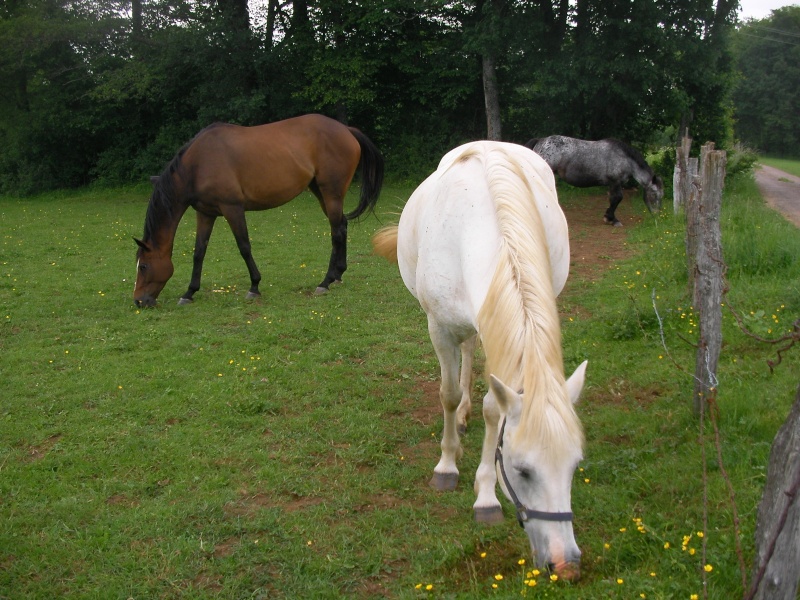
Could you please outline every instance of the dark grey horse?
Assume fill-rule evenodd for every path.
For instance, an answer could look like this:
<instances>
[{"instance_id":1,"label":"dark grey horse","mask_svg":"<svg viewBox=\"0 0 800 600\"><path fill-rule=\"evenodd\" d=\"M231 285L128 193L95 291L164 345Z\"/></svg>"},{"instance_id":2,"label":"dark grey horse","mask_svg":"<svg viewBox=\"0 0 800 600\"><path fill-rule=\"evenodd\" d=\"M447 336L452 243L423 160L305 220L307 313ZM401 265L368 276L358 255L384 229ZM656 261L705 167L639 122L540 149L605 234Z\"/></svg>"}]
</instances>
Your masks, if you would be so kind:
<instances>
[{"instance_id":1,"label":"dark grey horse","mask_svg":"<svg viewBox=\"0 0 800 600\"><path fill-rule=\"evenodd\" d=\"M615 218L615 211L623 197L623 186L631 179L636 180L642 188L645 203L651 213L657 213L660 209L663 196L663 183L660 177L656 176L640 153L623 142L613 139L605 139L597 141L589 141L557 135L531 139L524 145L541 155L554 172L567 183L577 187L609 186L609 206L604 216L604 221L617 227L623 224Z\"/></svg>"}]
</instances>

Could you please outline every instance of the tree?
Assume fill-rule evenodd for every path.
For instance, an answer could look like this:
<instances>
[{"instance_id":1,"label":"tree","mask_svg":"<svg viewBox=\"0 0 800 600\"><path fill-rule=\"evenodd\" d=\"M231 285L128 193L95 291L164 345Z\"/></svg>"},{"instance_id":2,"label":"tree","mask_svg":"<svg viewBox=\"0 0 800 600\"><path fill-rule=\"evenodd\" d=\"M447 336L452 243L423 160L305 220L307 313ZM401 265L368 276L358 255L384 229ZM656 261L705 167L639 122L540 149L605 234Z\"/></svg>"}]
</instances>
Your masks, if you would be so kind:
<instances>
[{"instance_id":1,"label":"tree","mask_svg":"<svg viewBox=\"0 0 800 600\"><path fill-rule=\"evenodd\" d=\"M800 84L800 6L789 6L776 10L766 19L750 21L739 28L735 35L736 67L740 74L734 93L734 98L737 136L746 143L764 152L788 156L800 156L800 98L797 93Z\"/></svg>"},{"instance_id":2,"label":"tree","mask_svg":"<svg viewBox=\"0 0 800 600\"><path fill-rule=\"evenodd\" d=\"M694 138L722 143L730 128L728 33L736 0L385 0L365 2L339 0L9 0L0 7L0 75L7 84L0 88L0 190L28 191L101 179L108 181L141 180L158 171L193 134L215 120L252 124L320 111L367 130L384 151L389 168L398 175L416 178L429 171L443 153L464 141L489 137L523 142L534 135L557 133L591 138L613 136L639 145L691 116Z\"/></svg>"}]
</instances>

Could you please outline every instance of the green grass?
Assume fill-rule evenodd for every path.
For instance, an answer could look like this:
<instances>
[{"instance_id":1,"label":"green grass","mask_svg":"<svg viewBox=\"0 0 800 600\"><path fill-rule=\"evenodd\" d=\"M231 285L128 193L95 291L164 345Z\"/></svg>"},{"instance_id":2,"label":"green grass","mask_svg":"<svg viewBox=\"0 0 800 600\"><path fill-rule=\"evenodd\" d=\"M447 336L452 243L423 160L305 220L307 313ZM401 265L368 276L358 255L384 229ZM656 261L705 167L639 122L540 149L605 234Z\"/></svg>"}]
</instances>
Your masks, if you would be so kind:
<instances>
[{"instance_id":1,"label":"green grass","mask_svg":"<svg viewBox=\"0 0 800 600\"><path fill-rule=\"evenodd\" d=\"M254 254L264 277L260 301L243 300L250 283L230 232L220 223L208 253L202 288L191 307L175 304L189 280L194 227L190 214L179 227L175 252L176 271L155 310L137 310L132 302L135 236L141 232L148 191L143 187L0 200L0 598L429 598L539 597L546 598L686 598L701 591L703 509L702 448L690 405L696 318L687 300L682 223L666 214L628 229L632 257L598 281L571 280L560 301L567 371L589 358L588 383L578 409L588 437L584 460L573 484L576 537L584 553L582 580L574 586L526 575L527 541L510 515L502 526L478 527L472 520L472 484L482 438L479 401L466 438L458 491L436 494L426 483L437 460L441 420L436 398L438 366L427 336L424 314L402 284L396 267L371 255L369 237L381 225L375 217L350 226L349 267L343 284L320 298L310 293L322 278L329 254L328 227L315 200L307 194L278 210L248 214ZM722 452L736 492L742 522L741 541L750 567L755 516L772 438L785 417L797 383L798 349L788 353L773 375L765 364L775 351L740 333L727 312L720 382ZM762 205L751 180L727 185L723 223L731 289L728 297L757 333L777 337L800 315L800 233ZM740 596L730 506L711 446L707 446L709 524L705 533L710 598ZM378 210L384 222L394 219L412 188L388 185ZM564 204L583 202L583 196L561 190Z\"/></svg>"},{"instance_id":2,"label":"green grass","mask_svg":"<svg viewBox=\"0 0 800 600\"><path fill-rule=\"evenodd\" d=\"M763 156L759 158L759 162L784 171L800 178L800 160L768 157Z\"/></svg>"}]
</instances>

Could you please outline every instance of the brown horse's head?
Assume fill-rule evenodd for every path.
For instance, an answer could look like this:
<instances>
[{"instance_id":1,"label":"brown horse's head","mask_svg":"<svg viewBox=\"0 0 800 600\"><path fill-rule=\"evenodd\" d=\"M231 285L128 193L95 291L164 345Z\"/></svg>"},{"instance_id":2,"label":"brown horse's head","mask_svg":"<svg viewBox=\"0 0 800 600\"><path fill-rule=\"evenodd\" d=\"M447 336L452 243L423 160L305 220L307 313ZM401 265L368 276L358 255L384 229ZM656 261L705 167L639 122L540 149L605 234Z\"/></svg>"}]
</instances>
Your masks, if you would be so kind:
<instances>
[{"instance_id":1,"label":"brown horse's head","mask_svg":"<svg viewBox=\"0 0 800 600\"><path fill-rule=\"evenodd\" d=\"M134 294L134 301L137 307L152 307L156 305L157 298L174 272L172 260L169 252L162 251L147 242L134 238L138 246L137 257L137 273Z\"/></svg>"}]
</instances>

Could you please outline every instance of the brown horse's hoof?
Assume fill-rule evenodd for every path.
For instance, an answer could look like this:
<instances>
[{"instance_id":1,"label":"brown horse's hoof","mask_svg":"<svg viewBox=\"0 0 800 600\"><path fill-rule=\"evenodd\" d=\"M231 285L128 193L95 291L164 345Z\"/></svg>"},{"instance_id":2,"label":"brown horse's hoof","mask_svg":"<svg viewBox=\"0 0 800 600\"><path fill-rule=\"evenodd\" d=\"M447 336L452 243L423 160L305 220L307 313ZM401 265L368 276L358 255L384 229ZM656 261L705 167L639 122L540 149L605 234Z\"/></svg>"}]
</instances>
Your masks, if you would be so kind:
<instances>
[{"instance_id":1,"label":"brown horse's hoof","mask_svg":"<svg viewBox=\"0 0 800 600\"><path fill-rule=\"evenodd\" d=\"M245 299L247 300L251 300L256 299L261 297L261 296L260 292L254 292L250 291L246 294Z\"/></svg>"},{"instance_id":2,"label":"brown horse's hoof","mask_svg":"<svg viewBox=\"0 0 800 600\"><path fill-rule=\"evenodd\" d=\"M451 491L455 490L458 482L459 475L456 473L439 473L435 472L429 483L430 486L439 491Z\"/></svg>"},{"instance_id":3,"label":"brown horse's hoof","mask_svg":"<svg viewBox=\"0 0 800 600\"><path fill-rule=\"evenodd\" d=\"M181 297L178 301L178 305L185 305L192 304L194 299Z\"/></svg>"},{"instance_id":4,"label":"brown horse's hoof","mask_svg":"<svg viewBox=\"0 0 800 600\"><path fill-rule=\"evenodd\" d=\"M499 524L504 522L504 516L500 506L496 506L492 507L478 507L474 508L474 517L476 522L487 524Z\"/></svg>"},{"instance_id":5,"label":"brown horse's hoof","mask_svg":"<svg viewBox=\"0 0 800 600\"><path fill-rule=\"evenodd\" d=\"M324 294L328 293L329 289L321 286L320 286L315 289L314 294L316 296L324 295Z\"/></svg>"}]
</instances>

